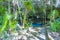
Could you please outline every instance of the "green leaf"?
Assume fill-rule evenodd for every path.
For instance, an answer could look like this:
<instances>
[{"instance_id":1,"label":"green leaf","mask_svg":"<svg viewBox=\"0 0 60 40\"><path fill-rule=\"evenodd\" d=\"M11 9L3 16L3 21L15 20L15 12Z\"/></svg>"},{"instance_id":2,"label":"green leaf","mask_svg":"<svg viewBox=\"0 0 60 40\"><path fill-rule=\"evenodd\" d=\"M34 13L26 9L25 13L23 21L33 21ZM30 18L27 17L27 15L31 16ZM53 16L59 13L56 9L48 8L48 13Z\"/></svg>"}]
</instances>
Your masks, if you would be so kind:
<instances>
[{"instance_id":1,"label":"green leaf","mask_svg":"<svg viewBox=\"0 0 60 40\"><path fill-rule=\"evenodd\" d=\"M2 28L1 27L0 32L1 34L4 30L5 32L6 27L7 29L8 19L7 14L5 14L4 17Z\"/></svg>"}]
</instances>

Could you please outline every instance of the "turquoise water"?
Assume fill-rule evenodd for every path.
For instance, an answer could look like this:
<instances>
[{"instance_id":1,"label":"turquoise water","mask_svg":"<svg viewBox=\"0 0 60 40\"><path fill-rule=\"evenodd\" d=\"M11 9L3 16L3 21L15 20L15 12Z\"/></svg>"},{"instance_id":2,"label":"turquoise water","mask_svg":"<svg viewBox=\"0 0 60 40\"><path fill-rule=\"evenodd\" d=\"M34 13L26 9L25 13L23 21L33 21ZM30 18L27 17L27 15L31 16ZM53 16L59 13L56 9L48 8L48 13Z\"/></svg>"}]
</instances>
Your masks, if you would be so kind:
<instances>
[{"instance_id":1,"label":"turquoise water","mask_svg":"<svg viewBox=\"0 0 60 40\"><path fill-rule=\"evenodd\" d=\"M44 25L41 23L32 23L32 26L35 27L42 27Z\"/></svg>"}]
</instances>

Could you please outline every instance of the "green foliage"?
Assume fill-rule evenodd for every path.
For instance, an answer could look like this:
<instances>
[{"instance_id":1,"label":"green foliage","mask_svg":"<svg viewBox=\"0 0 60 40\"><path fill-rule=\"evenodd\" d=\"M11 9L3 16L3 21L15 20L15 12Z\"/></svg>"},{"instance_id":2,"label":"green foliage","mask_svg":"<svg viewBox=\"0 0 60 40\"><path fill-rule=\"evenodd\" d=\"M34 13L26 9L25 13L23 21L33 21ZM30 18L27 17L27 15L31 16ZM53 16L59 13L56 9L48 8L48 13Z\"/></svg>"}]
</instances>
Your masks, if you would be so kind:
<instances>
[{"instance_id":1,"label":"green foliage","mask_svg":"<svg viewBox=\"0 0 60 40\"><path fill-rule=\"evenodd\" d=\"M0 2L3 2L3 0L0 0Z\"/></svg>"},{"instance_id":2,"label":"green foliage","mask_svg":"<svg viewBox=\"0 0 60 40\"><path fill-rule=\"evenodd\" d=\"M33 5L29 2L24 2L25 6L26 6L27 10L31 10L33 8L31 6Z\"/></svg>"},{"instance_id":3,"label":"green foliage","mask_svg":"<svg viewBox=\"0 0 60 40\"><path fill-rule=\"evenodd\" d=\"M16 28L17 24L16 26L17 22L16 20L13 20L9 22L10 28L12 29Z\"/></svg>"},{"instance_id":4,"label":"green foliage","mask_svg":"<svg viewBox=\"0 0 60 40\"><path fill-rule=\"evenodd\" d=\"M48 18L50 18L54 17L55 18L60 17L59 12L57 10L53 10L48 16Z\"/></svg>"},{"instance_id":5,"label":"green foliage","mask_svg":"<svg viewBox=\"0 0 60 40\"><path fill-rule=\"evenodd\" d=\"M6 10L5 6L2 6L1 4L0 9L0 15L4 15L6 11Z\"/></svg>"},{"instance_id":6,"label":"green foliage","mask_svg":"<svg viewBox=\"0 0 60 40\"><path fill-rule=\"evenodd\" d=\"M33 8L32 2L24 2L24 4L27 10L29 11L33 10L31 11L34 11L34 6Z\"/></svg>"},{"instance_id":7,"label":"green foliage","mask_svg":"<svg viewBox=\"0 0 60 40\"><path fill-rule=\"evenodd\" d=\"M57 23L56 18L60 17L59 13L56 9L52 11L48 16L49 19L50 17L51 25L51 30L55 32L60 30L60 26L59 28L60 24L60 22L58 22ZM53 20L53 21L52 22L52 20ZM54 22L54 20L55 20L55 21Z\"/></svg>"},{"instance_id":8,"label":"green foliage","mask_svg":"<svg viewBox=\"0 0 60 40\"><path fill-rule=\"evenodd\" d=\"M7 14L6 13L3 17L2 24L2 26L0 26L1 27L0 32L1 33L7 28L8 20Z\"/></svg>"},{"instance_id":9,"label":"green foliage","mask_svg":"<svg viewBox=\"0 0 60 40\"><path fill-rule=\"evenodd\" d=\"M27 28L31 27L31 23L29 21L27 24L26 22L25 28Z\"/></svg>"},{"instance_id":10,"label":"green foliage","mask_svg":"<svg viewBox=\"0 0 60 40\"><path fill-rule=\"evenodd\" d=\"M60 22L54 21L56 22L51 23L51 30L55 32L60 31Z\"/></svg>"},{"instance_id":11,"label":"green foliage","mask_svg":"<svg viewBox=\"0 0 60 40\"><path fill-rule=\"evenodd\" d=\"M8 17L6 11L6 7L2 5L0 5L0 33L2 33L7 27L8 21Z\"/></svg>"}]
</instances>

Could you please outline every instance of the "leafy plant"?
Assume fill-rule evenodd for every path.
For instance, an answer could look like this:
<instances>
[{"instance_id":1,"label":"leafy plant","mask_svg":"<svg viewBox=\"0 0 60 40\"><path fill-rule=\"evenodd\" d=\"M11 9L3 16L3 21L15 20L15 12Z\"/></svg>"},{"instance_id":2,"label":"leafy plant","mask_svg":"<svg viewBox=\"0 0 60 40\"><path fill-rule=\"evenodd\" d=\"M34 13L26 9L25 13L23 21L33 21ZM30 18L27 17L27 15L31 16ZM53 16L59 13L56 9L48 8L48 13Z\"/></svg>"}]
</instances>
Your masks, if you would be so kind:
<instances>
[{"instance_id":1,"label":"leafy plant","mask_svg":"<svg viewBox=\"0 0 60 40\"><path fill-rule=\"evenodd\" d=\"M3 2L3 0L0 0L0 2Z\"/></svg>"},{"instance_id":2,"label":"leafy plant","mask_svg":"<svg viewBox=\"0 0 60 40\"><path fill-rule=\"evenodd\" d=\"M60 17L59 13L56 9L52 11L48 16L48 19L49 17L51 22L50 25L51 23L51 28L50 29L55 32L58 31L59 31L60 26L59 28L60 24L60 22L58 22L57 23L56 18Z\"/></svg>"},{"instance_id":3,"label":"leafy plant","mask_svg":"<svg viewBox=\"0 0 60 40\"><path fill-rule=\"evenodd\" d=\"M56 32L60 31L60 22L55 21L55 23L54 21L51 25L51 30L55 32Z\"/></svg>"},{"instance_id":4,"label":"leafy plant","mask_svg":"<svg viewBox=\"0 0 60 40\"><path fill-rule=\"evenodd\" d=\"M30 2L24 2L25 5L28 10L31 10L32 9L31 4Z\"/></svg>"},{"instance_id":5,"label":"leafy plant","mask_svg":"<svg viewBox=\"0 0 60 40\"><path fill-rule=\"evenodd\" d=\"M28 1L30 2L24 2L24 4L27 10L30 11L32 10L34 13L34 8L32 4L32 2Z\"/></svg>"},{"instance_id":6,"label":"leafy plant","mask_svg":"<svg viewBox=\"0 0 60 40\"><path fill-rule=\"evenodd\" d=\"M27 2L24 2L25 10L25 12L23 14L23 25L22 26L26 28L29 26L30 28L29 23L27 16L28 18L28 14L31 14L28 12L33 11L34 13L34 9L31 1Z\"/></svg>"},{"instance_id":7,"label":"leafy plant","mask_svg":"<svg viewBox=\"0 0 60 40\"><path fill-rule=\"evenodd\" d=\"M1 34L7 27L8 23L8 18L6 13L3 17L2 25L0 31Z\"/></svg>"},{"instance_id":8,"label":"leafy plant","mask_svg":"<svg viewBox=\"0 0 60 40\"><path fill-rule=\"evenodd\" d=\"M56 9L52 11L48 16L48 18L54 18L52 17L56 18L60 16L58 11Z\"/></svg>"},{"instance_id":9,"label":"leafy plant","mask_svg":"<svg viewBox=\"0 0 60 40\"><path fill-rule=\"evenodd\" d=\"M12 29L16 28L17 24L16 26L17 22L18 21L12 20L12 22L11 20L9 24L11 29Z\"/></svg>"},{"instance_id":10,"label":"leafy plant","mask_svg":"<svg viewBox=\"0 0 60 40\"><path fill-rule=\"evenodd\" d=\"M4 15L6 10L6 7L1 5L0 8L0 16Z\"/></svg>"}]
</instances>

